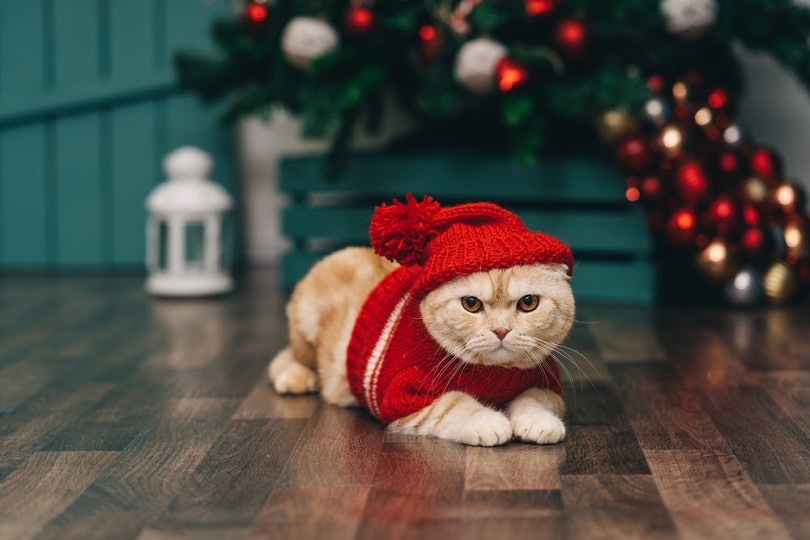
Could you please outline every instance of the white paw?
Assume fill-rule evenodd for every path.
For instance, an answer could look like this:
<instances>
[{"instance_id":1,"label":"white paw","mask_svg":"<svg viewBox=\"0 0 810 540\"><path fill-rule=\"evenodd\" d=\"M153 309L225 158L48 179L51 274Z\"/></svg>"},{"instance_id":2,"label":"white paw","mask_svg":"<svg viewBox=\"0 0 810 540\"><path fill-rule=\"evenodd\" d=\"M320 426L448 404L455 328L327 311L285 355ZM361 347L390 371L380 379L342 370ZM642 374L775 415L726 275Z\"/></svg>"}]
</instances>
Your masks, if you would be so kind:
<instances>
[{"instance_id":1,"label":"white paw","mask_svg":"<svg viewBox=\"0 0 810 540\"><path fill-rule=\"evenodd\" d=\"M503 413L488 409L483 409L473 414L465 423L463 431L459 434L458 439L460 442L471 445L484 446L494 446L504 444L512 438L512 428L508 419Z\"/></svg>"},{"instance_id":2,"label":"white paw","mask_svg":"<svg viewBox=\"0 0 810 540\"><path fill-rule=\"evenodd\" d=\"M560 419L550 412L546 410L536 408L532 408L520 412L512 417L511 422L514 436L524 441L540 444L554 444L564 439L566 431L563 423Z\"/></svg>"},{"instance_id":3,"label":"white paw","mask_svg":"<svg viewBox=\"0 0 810 540\"><path fill-rule=\"evenodd\" d=\"M318 380L316 374L311 370L306 367L299 364L293 364L286 367L273 374L272 380L274 388L278 394L303 394L317 391L318 387Z\"/></svg>"}]
</instances>

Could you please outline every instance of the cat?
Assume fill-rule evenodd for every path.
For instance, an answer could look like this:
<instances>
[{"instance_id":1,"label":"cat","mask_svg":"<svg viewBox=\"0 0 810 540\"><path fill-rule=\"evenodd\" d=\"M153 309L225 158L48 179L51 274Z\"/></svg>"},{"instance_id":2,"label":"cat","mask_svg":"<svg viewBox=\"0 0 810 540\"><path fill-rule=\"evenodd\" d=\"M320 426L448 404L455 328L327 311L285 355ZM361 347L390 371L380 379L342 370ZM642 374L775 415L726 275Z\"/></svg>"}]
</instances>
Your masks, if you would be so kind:
<instances>
[{"instance_id":1,"label":"cat","mask_svg":"<svg viewBox=\"0 0 810 540\"><path fill-rule=\"evenodd\" d=\"M373 249L353 247L341 250L318 262L296 286L288 304L289 346L280 351L268 365L268 377L279 394L301 394L319 391L325 402L344 407L362 405L386 424L390 432L437 437L471 445L498 446L514 438L531 443L552 444L565 439L564 411L559 371L551 354L566 337L574 321L575 304L569 281L572 270L568 252L544 262L465 272L449 279L441 273L454 265L442 260L440 265L402 265L378 254ZM441 255L431 256L437 261L453 250L451 246L442 246ZM390 298L387 304L378 298Z\"/></svg>"}]
</instances>

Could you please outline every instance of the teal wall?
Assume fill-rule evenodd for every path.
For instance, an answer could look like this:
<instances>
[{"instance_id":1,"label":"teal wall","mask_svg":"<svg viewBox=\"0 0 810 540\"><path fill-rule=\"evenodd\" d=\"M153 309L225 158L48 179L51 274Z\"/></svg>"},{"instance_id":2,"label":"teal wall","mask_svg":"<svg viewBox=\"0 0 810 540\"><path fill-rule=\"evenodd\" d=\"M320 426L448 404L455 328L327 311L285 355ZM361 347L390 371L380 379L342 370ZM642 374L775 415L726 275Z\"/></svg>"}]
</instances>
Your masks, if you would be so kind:
<instances>
[{"instance_id":1,"label":"teal wall","mask_svg":"<svg viewBox=\"0 0 810 540\"><path fill-rule=\"evenodd\" d=\"M164 178L160 162L165 154L178 146L191 144L215 154L214 178L233 192L232 157L229 134L216 124L216 112L175 90L171 56L179 48L211 49L208 31L211 18L231 11L231 0L0 0L0 269L37 269L74 270L142 267L144 258L144 200L151 189Z\"/></svg>"}]
</instances>

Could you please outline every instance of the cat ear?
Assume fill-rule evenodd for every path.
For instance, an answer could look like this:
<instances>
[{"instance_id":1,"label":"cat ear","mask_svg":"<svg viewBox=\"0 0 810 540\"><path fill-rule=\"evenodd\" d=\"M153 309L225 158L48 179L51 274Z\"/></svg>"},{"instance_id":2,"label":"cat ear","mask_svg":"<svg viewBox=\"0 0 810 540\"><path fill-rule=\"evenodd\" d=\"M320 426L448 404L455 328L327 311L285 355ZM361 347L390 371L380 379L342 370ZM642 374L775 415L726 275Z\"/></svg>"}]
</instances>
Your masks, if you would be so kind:
<instances>
[{"instance_id":1,"label":"cat ear","mask_svg":"<svg viewBox=\"0 0 810 540\"><path fill-rule=\"evenodd\" d=\"M423 265L427 256L426 249L427 243L438 234L436 218L441 209L441 205L430 196L424 196L422 201L417 201L409 192L406 196L405 204L395 199L391 205L383 204L377 207L371 219L370 234L371 243L377 254L405 265Z\"/></svg>"},{"instance_id":2,"label":"cat ear","mask_svg":"<svg viewBox=\"0 0 810 540\"><path fill-rule=\"evenodd\" d=\"M546 266L555 272L560 274L568 282L571 278L571 274L570 269L568 265L563 263L551 263Z\"/></svg>"}]
</instances>

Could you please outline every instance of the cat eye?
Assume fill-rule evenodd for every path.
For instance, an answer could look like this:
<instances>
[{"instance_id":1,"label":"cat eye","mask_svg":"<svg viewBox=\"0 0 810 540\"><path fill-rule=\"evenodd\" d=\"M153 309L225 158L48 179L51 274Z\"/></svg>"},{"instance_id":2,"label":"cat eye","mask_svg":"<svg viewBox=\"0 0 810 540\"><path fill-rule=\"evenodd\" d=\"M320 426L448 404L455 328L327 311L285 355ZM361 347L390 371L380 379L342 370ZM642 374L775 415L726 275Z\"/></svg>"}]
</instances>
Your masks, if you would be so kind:
<instances>
[{"instance_id":1,"label":"cat eye","mask_svg":"<svg viewBox=\"0 0 810 540\"><path fill-rule=\"evenodd\" d=\"M481 300L474 296L466 296L461 298L462 305L467 312L474 313L480 312L483 308L483 304Z\"/></svg>"},{"instance_id":2,"label":"cat eye","mask_svg":"<svg viewBox=\"0 0 810 540\"><path fill-rule=\"evenodd\" d=\"M521 311L526 312L530 312L534 310L538 307L539 303L539 295L525 295L519 300L517 304L517 308Z\"/></svg>"}]
</instances>

